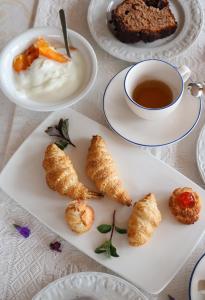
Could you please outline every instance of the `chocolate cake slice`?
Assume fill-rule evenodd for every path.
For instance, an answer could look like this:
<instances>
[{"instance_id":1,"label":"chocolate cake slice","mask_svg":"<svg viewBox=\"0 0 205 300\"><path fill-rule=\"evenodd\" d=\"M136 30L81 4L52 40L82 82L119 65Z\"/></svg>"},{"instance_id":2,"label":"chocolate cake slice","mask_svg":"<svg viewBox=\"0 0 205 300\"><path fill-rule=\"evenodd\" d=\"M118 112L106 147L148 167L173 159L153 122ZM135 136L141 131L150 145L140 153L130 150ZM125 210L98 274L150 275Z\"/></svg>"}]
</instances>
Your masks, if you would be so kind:
<instances>
[{"instance_id":1,"label":"chocolate cake slice","mask_svg":"<svg viewBox=\"0 0 205 300\"><path fill-rule=\"evenodd\" d=\"M177 27L177 23L173 14L170 9L168 0L125 0L115 8L112 12L112 22L115 29L114 31L117 38L121 41L125 43L133 43L137 42L141 40L145 42L151 42L168 36L172 34L176 31Z\"/></svg>"}]
</instances>

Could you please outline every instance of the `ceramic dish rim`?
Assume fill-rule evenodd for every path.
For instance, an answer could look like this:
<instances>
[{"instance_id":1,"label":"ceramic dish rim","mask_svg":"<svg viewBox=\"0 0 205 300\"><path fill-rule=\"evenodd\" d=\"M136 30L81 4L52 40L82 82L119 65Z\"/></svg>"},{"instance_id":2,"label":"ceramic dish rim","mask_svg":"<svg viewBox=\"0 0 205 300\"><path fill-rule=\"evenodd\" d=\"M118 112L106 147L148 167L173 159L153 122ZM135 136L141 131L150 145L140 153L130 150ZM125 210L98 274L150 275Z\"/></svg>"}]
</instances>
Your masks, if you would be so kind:
<instances>
[{"instance_id":1,"label":"ceramic dish rim","mask_svg":"<svg viewBox=\"0 0 205 300\"><path fill-rule=\"evenodd\" d=\"M199 145L201 141L202 136L205 130L205 125L203 125L199 134L197 142L196 151L196 156L197 166L200 174L201 180L202 178L203 183L205 183L205 175L203 173L199 163Z\"/></svg>"},{"instance_id":2,"label":"ceramic dish rim","mask_svg":"<svg viewBox=\"0 0 205 300\"><path fill-rule=\"evenodd\" d=\"M124 279L115 275L109 274L110 273L99 272L95 272L90 271L86 272L79 272L71 273L67 275L57 279L51 282L37 293L37 294L33 296L32 300L38 300L37 296L38 298L40 294L40 293L45 291L50 288L53 284L58 283L65 280L66 278L69 279L69 277L80 275L85 276L89 275L104 276L108 278L110 277L116 280L123 281L121 282L130 287L131 287L137 291L144 300L148 300L148 299L135 285Z\"/></svg>"}]
</instances>

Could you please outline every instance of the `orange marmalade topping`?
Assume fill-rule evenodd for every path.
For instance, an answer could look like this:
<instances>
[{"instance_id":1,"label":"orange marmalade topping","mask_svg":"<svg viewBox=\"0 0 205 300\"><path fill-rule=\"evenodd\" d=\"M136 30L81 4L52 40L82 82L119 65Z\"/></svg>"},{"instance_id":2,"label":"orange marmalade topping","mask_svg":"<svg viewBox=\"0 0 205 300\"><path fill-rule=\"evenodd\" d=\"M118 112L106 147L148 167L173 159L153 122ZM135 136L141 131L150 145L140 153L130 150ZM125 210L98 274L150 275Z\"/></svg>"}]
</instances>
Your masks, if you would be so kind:
<instances>
[{"instance_id":1,"label":"orange marmalade topping","mask_svg":"<svg viewBox=\"0 0 205 300\"><path fill-rule=\"evenodd\" d=\"M179 194L176 199L179 204L182 208L190 208L194 207L195 203L195 199L193 194L189 192L184 192L180 194Z\"/></svg>"},{"instance_id":2,"label":"orange marmalade topping","mask_svg":"<svg viewBox=\"0 0 205 300\"><path fill-rule=\"evenodd\" d=\"M44 38L41 37L36 40L34 44L33 44L27 49L22 53L18 55L14 58L13 65L14 71L19 72L27 69L33 62L36 59L41 55L49 59L55 60L56 61L60 63L64 63L69 61L70 59L65 55L55 50L49 43L49 42L44 39Z\"/></svg>"}]
</instances>

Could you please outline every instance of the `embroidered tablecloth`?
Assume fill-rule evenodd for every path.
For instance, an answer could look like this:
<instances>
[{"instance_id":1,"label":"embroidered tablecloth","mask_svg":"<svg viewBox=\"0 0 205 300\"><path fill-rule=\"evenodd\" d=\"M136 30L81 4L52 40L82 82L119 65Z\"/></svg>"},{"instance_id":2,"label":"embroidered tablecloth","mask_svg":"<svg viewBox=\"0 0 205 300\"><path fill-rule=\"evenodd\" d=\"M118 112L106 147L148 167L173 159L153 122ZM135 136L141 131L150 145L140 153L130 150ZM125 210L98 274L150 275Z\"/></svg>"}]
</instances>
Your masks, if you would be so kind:
<instances>
[{"instance_id":1,"label":"embroidered tablecloth","mask_svg":"<svg viewBox=\"0 0 205 300\"><path fill-rule=\"evenodd\" d=\"M83 271L94 271L111 272L89 258L66 242L62 240L62 253L53 252L48 248L49 243L58 237L6 195L0 191L0 300L28 300L50 282L69 273ZM81 102L72 108L107 126L102 110L102 98L105 87L111 78L119 71L130 64L114 58L99 48L91 36L86 19L89 0L1 0L0 5L0 44L1 48L14 36L32 26L59 26L58 13L59 8L65 8L69 27L83 35L94 47L98 59L99 69L96 84L88 96ZM32 112L16 106L8 101L0 91L0 167L2 168L9 158L23 141L41 121L45 119L48 113ZM152 150L144 149L171 165L203 187L197 168L195 151L197 138L205 119L204 108L199 124L187 138L178 144ZM161 294L157 297L148 296L149 299L167 299L167 294L171 294L178 300L188 299L188 288L189 278L194 265L205 249L205 238L203 238L181 270ZM192 47L180 56L170 61L177 65L187 64L193 71L192 79L205 80L205 23L201 33ZM29 224L32 234L29 239L24 239L16 233L11 224L15 222L21 224ZM202 7L205 11L205 2L201 0Z\"/></svg>"}]
</instances>

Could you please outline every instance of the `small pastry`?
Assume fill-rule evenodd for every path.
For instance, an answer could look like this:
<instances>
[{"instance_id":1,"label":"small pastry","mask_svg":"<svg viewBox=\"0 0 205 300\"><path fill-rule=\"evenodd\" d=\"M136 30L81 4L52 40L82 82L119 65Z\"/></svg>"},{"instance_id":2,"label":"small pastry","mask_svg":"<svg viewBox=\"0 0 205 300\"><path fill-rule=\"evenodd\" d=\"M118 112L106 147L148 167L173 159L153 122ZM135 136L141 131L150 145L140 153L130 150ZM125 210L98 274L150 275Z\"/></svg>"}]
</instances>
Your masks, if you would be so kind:
<instances>
[{"instance_id":1,"label":"small pastry","mask_svg":"<svg viewBox=\"0 0 205 300\"><path fill-rule=\"evenodd\" d=\"M124 188L122 183L119 178L117 169L110 153L109 153L105 142L101 136L96 135L92 138L90 147L89 148L87 158L87 163L86 170L87 174L90 178L95 184L98 190L103 193L120 203L124 205L131 206L132 201L126 190Z\"/></svg>"},{"instance_id":2,"label":"small pastry","mask_svg":"<svg viewBox=\"0 0 205 300\"><path fill-rule=\"evenodd\" d=\"M178 221L184 224L192 224L196 222L199 218L199 216L201 208L201 200L199 194L195 192L190 188L186 187L182 188L178 188L174 190L169 200L169 206L172 213L176 218Z\"/></svg>"},{"instance_id":3,"label":"small pastry","mask_svg":"<svg viewBox=\"0 0 205 300\"><path fill-rule=\"evenodd\" d=\"M88 188L79 181L78 176L68 155L56 145L51 143L46 149L44 158L43 162L43 166L46 172L46 180L49 187L53 190L58 192L59 194L67 196L75 200L77 199L84 200L100 197L100 193L89 191Z\"/></svg>"},{"instance_id":4,"label":"small pastry","mask_svg":"<svg viewBox=\"0 0 205 300\"><path fill-rule=\"evenodd\" d=\"M71 230L79 234L81 234L87 231L92 227L94 220L94 212L93 208L87 205L86 205L85 201L79 200L74 200L76 201L71 201L65 211L65 219Z\"/></svg>"},{"instance_id":5,"label":"small pastry","mask_svg":"<svg viewBox=\"0 0 205 300\"><path fill-rule=\"evenodd\" d=\"M129 244L133 246L140 246L144 244L149 241L153 234L155 229L158 227L161 221L161 214L157 206L157 202L154 194L150 193L151 194L146 195L143 199L135 203L130 217L128 223L128 236Z\"/></svg>"}]
</instances>

